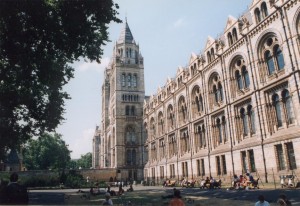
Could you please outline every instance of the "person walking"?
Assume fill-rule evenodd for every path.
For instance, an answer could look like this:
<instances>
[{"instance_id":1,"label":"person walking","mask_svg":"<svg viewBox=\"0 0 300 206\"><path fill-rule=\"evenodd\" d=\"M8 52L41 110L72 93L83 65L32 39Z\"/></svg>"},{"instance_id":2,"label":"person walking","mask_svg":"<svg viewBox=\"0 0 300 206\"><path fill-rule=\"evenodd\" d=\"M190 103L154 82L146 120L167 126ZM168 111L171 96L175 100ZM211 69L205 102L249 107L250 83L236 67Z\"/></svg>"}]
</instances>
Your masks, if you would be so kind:
<instances>
[{"instance_id":1,"label":"person walking","mask_svg":"<svg viewBox=\"0 0 300 206\"><path fill-rule=\"evenodd\" d=\"M113 202L112 202L110 193L106 193L105 195L105 199L102 205L113 205Z\"/></svg>"},{"instance_id":2,"label":"person walking","mask_svg":"<svg viewBox=\"0 0 300 206\"><path fill-rule=\"evenodd\" d=\"M181 198L180 191L176 189L174 192L174 196L171 201L170 200L169 206L185 206L185 205Z\"/></svg>"},{"instance_id":3,"label":"person walking","mask_svg":"<svg viewBox=\"0 0 300 206\"><path fill-rule=\"evenodd\" d=\"M14 172L14 173L11 174L10 178L10 182L5 189L5 203L9 204L13 204L22 205L28 204L29 199L28 194L27 188L24 186L19 184L18 181L18 174Z\"/></svg>"}]
</instances>

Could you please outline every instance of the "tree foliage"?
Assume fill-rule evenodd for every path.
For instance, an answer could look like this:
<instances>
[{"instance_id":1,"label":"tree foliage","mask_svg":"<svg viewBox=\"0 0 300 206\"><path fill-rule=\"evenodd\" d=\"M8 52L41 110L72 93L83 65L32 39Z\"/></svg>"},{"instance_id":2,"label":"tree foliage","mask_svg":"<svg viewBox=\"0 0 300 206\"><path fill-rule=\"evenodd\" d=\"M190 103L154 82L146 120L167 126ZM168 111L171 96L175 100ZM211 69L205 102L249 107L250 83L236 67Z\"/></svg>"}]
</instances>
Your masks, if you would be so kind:
<instances>
[{"instance_id":1,"label":"tree foliage","mask_svg":"<svg viewBox=\"0 0 300 206\"><path fill-rule=\"evenodd\" d=\"M111 21L122 22L116 17L118 6L111 0L74 0L70 1L60 0L44 0L34 1L30 0L14 1L0 1L0 140L0 160L7 150L23 143L34 135L38 136L45 131L53 131L63 119L64 105L66 99L71 98L62 88L73 76L73 69L68 65L81 58L99 62L103 53L102 47L108 39L108 25Z\"/></svg>"},{"instance_id":2,"label":"tree foliage","mask_svg":"<svg viewBox=\"0 0 300 206\"><path fill-rule=\"evenodd\" d=\"M70 161L69 166L69 167L73 169L77 169L81 168L84 169L88 169L92 167L92 153L88 152L90 153L87 153L83 155L82 154L80 159L72 160Z\"/></svg>"},{"instance_id":3,"label":"tree foliage","mask_svg":"<svg viewBox=\"0 0 300 206\"><path fill-rule=\"evenodd\" d=\"M70 160L70 152L64 140L62 140L62 136L58 134L53 134L45 133L36 140L32 139L26 145L23 151L23 159L25 166L28 170L35 170L58 169L65 169Z\"/></svg>"}]
</instances>

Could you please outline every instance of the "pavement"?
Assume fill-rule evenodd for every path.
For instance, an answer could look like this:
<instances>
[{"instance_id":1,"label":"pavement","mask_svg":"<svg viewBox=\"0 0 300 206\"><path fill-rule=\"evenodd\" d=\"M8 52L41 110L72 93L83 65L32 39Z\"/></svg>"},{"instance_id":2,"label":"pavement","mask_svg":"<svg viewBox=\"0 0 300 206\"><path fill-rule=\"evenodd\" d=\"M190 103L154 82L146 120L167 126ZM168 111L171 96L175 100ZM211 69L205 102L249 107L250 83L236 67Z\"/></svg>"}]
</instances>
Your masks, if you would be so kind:
<instances>
[{"instance_id":1,"label":"pavement","mask_svg":"<svg viewBox=\"0 0 300 206\"><path fill-rule=\"evenodd\" d=\"M260 185L260 189L248 190L230 190L225 188L221 189L212 189L186 188L177 187L181 192L182 198L186 206L203 206L205 205L238 206L242 205L247 206L253 206L257 200L258 195L262 194L271 206L277 205L277 199L280 194L285 194L292 203L293 206L300 206L300 188L285 189L277 188L275 189L273 184L265 184L264 186ZM32 205L101 205L104 200L105 189L101 188L101 194L92 197L89 193L89 189L82 189L80 193L77 189L44 190L31 190L29 194L30 199L29 204ZM160 186L147 186L138 185L133 186L134 192L125 192L125 194L120 197L114 196L112 198L114 205L132 205L151 206L168 205L170 198L162 198L174 192L172 187L167 188ZM117 187L110 189L117 191ZM124 187L125 191L129 187Z\"/></svg>"}]
</instances>

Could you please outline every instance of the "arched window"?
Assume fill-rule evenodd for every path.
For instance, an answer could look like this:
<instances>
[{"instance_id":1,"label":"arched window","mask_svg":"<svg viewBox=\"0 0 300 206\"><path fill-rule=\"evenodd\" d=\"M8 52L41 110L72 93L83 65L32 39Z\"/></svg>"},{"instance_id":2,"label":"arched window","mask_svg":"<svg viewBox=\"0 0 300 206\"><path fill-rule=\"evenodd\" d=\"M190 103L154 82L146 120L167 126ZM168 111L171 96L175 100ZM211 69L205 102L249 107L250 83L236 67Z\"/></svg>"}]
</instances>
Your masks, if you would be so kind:
<instances>
[{"instance_id":1,"label":"arched window","mask_svg":"<svg viewBox=\"0 0 300 206\"><path fill-rule=\"evenodd\" d=\"M285 106L286 114L287 123L290 124L294 123L294 118L292 105L292 101L291 97L289 93L289 91L285 90L284 90L282 94L283 102Z\"/></svg>"},{"instance_id":2,"label":"arched window","mask_svg":"<svg viewBox=\"0 0 300 206\"><path fill-rule=\"evenodd\" d=\"M125 74L122 74L122 78L121 76L122 80L121 79L122 82L122 86L125 87L126 85L126 78Z\"/></svg>"},{"instance_id":3,"label":"arched window","mask_svg":"<svg viewBox=\"0 0 300 206\"><path fill-rule=\"evenodd\" d=\"M268 12L266 3L264 1L261 5L261 10L263 18L266 18L268 16Z\"/></svg>"},{"instance_id":4,"label":"arched window","mask_svg":"<svg viewBox=\"0 0 300 206\"><path fill-rule=\"evenodd\" d=\"M129 56L129 52L127 47L126 49L126 56L128 59Z\"/></svg>"},{"instance_id":5,"label":"arched window","mask_svg":"<svg viewBox=\"0 0 300 206\"><path fill-rule=\"evenodd\" d=\"M233 44L233 40L231 32L230 31L227 35L229 47L230 46Z\"/></svg>"},{"instance_id":6,"label":"arched window","mask_svg":"<svg viewBox=\"0 0 300 206\"><path fill-rule=\"evenodd\" d=\"M209 64L211 61L211 55L209 51L207 53L207 58Z\"/></svg>"},{"instance_id":7,"label":"arched window","mask_svg":"<svg viewBox=\"0 0 300 206\"><path fill-rule=\"evenodd\" d=\"M129 52L129 56L131 59L132 55L132 49L130 47Z\"/></svg>"},{"instance_id":8,"label":"arched window","mask_svg":"<svg viewBox=\"0 0 300 206\"><path fill-rule=\"evenodd\" d=\"M243 67L242 68L242 74L244 82L245 88L249 88L250 84L250 81L248 72L245 66Z\"/></svg>"},{"instance_id":9,"label":"arched window","mask_svg":"<svg viewBox=\"0 0 300 206\"><path fill-rule=\"evenodd\" d=\"M243 89L243 85L242 78L239 71L236 71L235 74L238 87L239 90L242 90Z\"/></svg>"},{"instance_id":10,"label":"arched window","mask_svg":"<svg viewBox=\"0 0 300 206\"><path fill-rule=\"evenodd\" d=\"M282 70L284 67L284 60L282 52L278 45L277 44L274 48L274 54L278 68L278 70Z\"/></svg>"},{"instance_id":11,"label":"arched window","mask_svg":"<svg viewBox=\"0 0 300 206\"><path fill-rule=\"evenodd\" d=\"M270 51L266 51L265 56L265 60L267 64L269 75L273 74L275 72L275 68L273 59L271 55Z\"/></svg>"},{"instance_id":12,"label":"arched window","mask_svg":"<svg viewBox=\"0 0 300 206\"><path fill-rule=\"evenodd\" d=\"M261 14L259 9L257 7L254 12L255 13L256 23L262 22L261 21Z\"/></svg>"},{"instance_id":13,"label":"arched window","mask_svg":"<svg viewBox=\"0 0 300 206\"><path fill-rule=\"evenodd\" d=\"M211 60L214 60L215 58L214 50L215 49L211 48Z\"/></svg>"},{"instance_id":14,"label":"arched window","mask_svg":"<svg viewBox=\"0 0 300 206\"><path fill-rule=\"evenodd\" d=\"M236 28L233 28L232 34L233 42L236 42L238 38L237 37L237 33Z\"/></svg>"},{"instance_id":15,"label":"arched window","mask_svg":"<svg viewBox=\"0 0 300 206\"><path fill-rule=\"evenodd\" d=\"M277 124L278 127L281 127L282 125L282 117L281 108L280 104L279 97L276 93L274 96L273 94L273 102L275 109Z\"/></svg>"},{"instance_id":16,"label":"arched window","mask_svg":"<svg viewBox=\"0 0 300 206\"><path fill-rule=\"evenodd\" d=\"M128 87L131 87L131 74L128 74L127 77L127 83Z\"/></svg>"},{"instance_id":17,"label":"arched window","mask_svg":"<svg viewBox=\"0 0 300 206\"><path fill-rule=\"evenodd\" d=\"M244 108L243 107L240 111L241 118L243 123L243 132L245 136L247 136L249 131L248 122L248 118L246 114L246 112Z\"/></svg>"}]
</instances>

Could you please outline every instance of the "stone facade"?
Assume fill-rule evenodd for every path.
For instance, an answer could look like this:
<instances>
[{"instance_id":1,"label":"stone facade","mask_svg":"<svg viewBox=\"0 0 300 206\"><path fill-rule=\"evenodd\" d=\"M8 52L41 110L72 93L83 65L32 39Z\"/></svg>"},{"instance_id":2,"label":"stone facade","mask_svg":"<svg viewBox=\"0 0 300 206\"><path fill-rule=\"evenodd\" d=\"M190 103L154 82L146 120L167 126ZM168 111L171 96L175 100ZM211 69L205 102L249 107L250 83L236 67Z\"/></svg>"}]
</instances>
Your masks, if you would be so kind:
<instances>
[{"instance_id":1,"label":"stone facade","mask_svg":"<svg viewBox=\"0 0 300 206\"><path fill-rule=\"evenodd\" d=\"M145 164L144 144L145 140L143 132L143 105L145 96L144 81L144 69L143 58L139 50L139 46L135 41L126 20L119 39L115 44L112 57L108 66L105 70L105 78L102 87L102 119L101 126L96 129L93 141L93 168L115 168L117 172L117 178L120 180L130 179L139 180L143 179L143 168Z\"/></svg>"},{"instance_id":2,"label":"stone facade","mask_svg":"<svg viewBox=\"0 0 300 206\"><path fill-rule=\"evenodd\" d=\"M144 177L159 182L166 178L178 180L184 177L190 179L201 179L207 176L212 176L228 182L234 174L249 172L267 182L286 174L300 174L300 92L299 88L300 78L300 45L299 41L300 23L300 2L296 0L254 0L247 11L239 18L229 17L223 34L216 38L208 37L204 50L199 54L192 54L187 67L178 68L175 79L167 79L165 86L159 89L144 105L144 127L148 137L145 146L150 158L144 168Z\"/></svg>"}]
</instances>

